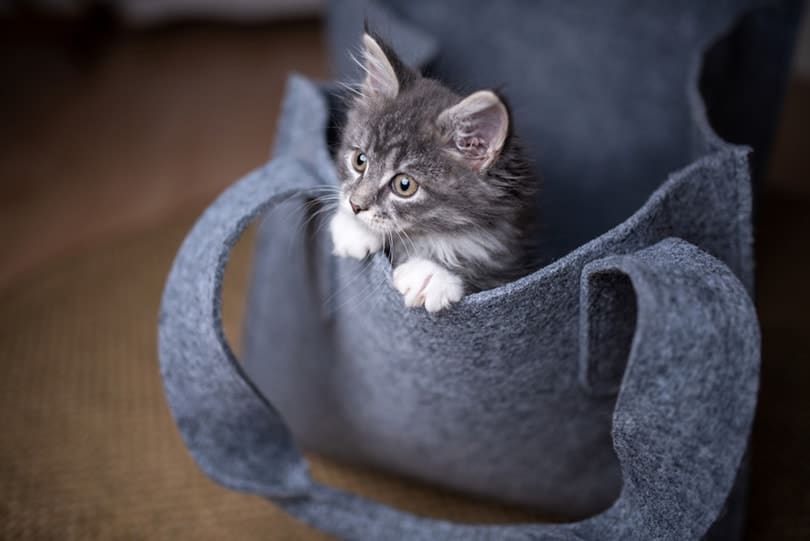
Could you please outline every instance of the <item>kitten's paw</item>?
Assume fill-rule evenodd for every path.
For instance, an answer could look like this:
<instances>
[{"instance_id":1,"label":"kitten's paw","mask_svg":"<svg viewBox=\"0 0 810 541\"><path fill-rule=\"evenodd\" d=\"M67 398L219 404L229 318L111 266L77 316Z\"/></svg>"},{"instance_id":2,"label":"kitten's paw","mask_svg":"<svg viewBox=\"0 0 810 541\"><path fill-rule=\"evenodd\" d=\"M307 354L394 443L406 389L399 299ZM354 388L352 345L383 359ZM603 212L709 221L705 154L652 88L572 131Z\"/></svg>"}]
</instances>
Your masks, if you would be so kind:
<instances>
[{"instance_id":1,"label":"kitten's paw","mask_svg":"<svg viewBox=\"0 0 810 541\"><path fill-rule=\"evenodd\" d=\"M330 230L333 243L333 255L361 259L382 249L383 241L380 236L371 231L355 218L338 209L330 223Z\"/></svg>"},{"instance_id":2,"label":"kitten's paw","mask_svg":"<svg viewBox=\"0 0 810 541\"><path fill-rule=\"evenodd\" d=\"M393 273L393 283L395 287L403 296L406 305L412 307L424 305L425 309L431 313L437 312L460 300L463 295L463 282L459 277L432 261L424 259L412 259L397 267Z\"/></svg>"}]
</instances>

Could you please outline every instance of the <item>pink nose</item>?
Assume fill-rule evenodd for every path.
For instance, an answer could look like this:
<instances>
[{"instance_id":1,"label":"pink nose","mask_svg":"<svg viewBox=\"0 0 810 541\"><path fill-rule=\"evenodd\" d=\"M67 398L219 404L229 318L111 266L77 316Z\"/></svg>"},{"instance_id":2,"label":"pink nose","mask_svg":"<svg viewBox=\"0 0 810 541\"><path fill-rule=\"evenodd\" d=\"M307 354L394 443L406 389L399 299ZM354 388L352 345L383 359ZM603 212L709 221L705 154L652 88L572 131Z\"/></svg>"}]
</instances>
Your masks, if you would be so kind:
<instances>
[{"instance_id":1,"label":"pink nose","mask_svg":"<svg viewBox=\"0 0 810 541\"><path fill-rule=\"evenodd\" d=\"M350 205L354 213L354 214L358 214L359 212L367 210L367 208L363 208L350 200Z\"/></svg>"}]
</instances>

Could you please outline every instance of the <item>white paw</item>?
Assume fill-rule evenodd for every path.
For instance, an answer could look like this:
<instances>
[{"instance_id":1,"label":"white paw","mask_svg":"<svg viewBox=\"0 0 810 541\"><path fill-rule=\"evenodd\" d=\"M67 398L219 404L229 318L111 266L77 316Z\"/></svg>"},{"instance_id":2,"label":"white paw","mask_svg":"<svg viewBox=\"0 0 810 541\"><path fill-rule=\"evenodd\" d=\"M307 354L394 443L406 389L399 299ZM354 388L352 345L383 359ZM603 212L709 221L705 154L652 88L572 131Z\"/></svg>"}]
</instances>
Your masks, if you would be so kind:
<instances>
[{"instance_id":1,"label":"white paw","mask_svg":"<svg viewBox=\"0 0 810 541\"><path fill-rule=\"evenodd\" d=\"M361 259L380 250L383 246L382 237L371 231L363 224L340 208L334 215L330 223L330 230L333 243L333 255Z\"/></svg>"},{"instance_id":2,"label":"white paw","mask_svg":"<svg viewBox=\"0 0 810 541\"><path fill-rule=\"evenodd\" d=\"M393 273L393 283L395 287L403 296L406 305L412 307L423 305L428 312L435 313L460 300L463 295L463 283L460 278L443 267L429 260L416 258L408 261L397 267Z\"/></svg>"}]
</instances>

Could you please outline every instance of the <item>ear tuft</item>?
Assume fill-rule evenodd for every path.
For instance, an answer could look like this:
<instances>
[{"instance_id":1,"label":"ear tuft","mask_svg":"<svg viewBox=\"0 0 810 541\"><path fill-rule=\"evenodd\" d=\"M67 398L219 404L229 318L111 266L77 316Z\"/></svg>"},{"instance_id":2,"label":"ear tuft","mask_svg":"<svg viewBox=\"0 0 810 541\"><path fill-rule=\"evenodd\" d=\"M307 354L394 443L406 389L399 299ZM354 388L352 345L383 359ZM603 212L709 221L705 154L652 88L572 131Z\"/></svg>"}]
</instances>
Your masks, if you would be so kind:
<instances>
[{"instance_id":1,"label":"ear tuft","mask_svg":"<svg viewBox=\"0 0 810 541\"><path fill-rule=\"evenodd\" d=\"M400 87L396 72L391 60L387 56L383 48L373 36L366 32L363 36L363 61L361 65L367 75L361 86L363 96L369 98L379 97L388 98L393 98L398 95Z\"/></svg>"},{"instance_id":2,"label":"ear tuft","mask_svg":"<svg viewBox=\"0 0 810 541\"><path fill-rule=\"evenodd\" d=\"M485 90L476 92L441 113L438 120L440 125L449 127L450 135L449 150L464 159L477 171L481 171L492 165L499 156L507 137L509 125L509 116L506 107L499 97L492 91Z\"/></svg>"}]
</instances>

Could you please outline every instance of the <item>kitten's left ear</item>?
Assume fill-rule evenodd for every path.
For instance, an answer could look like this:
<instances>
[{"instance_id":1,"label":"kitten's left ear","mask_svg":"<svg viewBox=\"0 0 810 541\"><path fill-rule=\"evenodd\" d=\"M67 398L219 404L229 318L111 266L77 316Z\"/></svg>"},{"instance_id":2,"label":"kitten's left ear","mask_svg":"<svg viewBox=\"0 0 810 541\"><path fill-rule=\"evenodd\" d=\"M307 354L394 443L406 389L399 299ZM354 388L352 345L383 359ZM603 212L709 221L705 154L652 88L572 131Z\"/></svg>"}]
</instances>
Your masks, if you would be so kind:
<instances>
[{"instance_id":1,"label":"kitten's left ear","mask_svg":"<svg viewBox=\"0 0 810 541\"><path fill-rule=\"evenodd\" d=\"M362 95L368 98L380 97L385 98L395 98L400 90L401 77L397 72L402 72L406 69L399 59L388 46L367 31L362 37L363 49L363 66L366 76L362 84Z\"/></svg>"},{"instance_id":2,"label":"kitten's left ear","mask_svg":"<svg viewBox=\"0 0 810 541\"><path fill-rule=\"evenodd\" d=\"M477 171L481 171L492 165L500 154L508 134L509 116L506 106L494 92L486 90L476 92L465 98L458 104L443 111L438 118L439 125L450 130L449 150L464 159Z\"/></svg>"}]
</instances>

